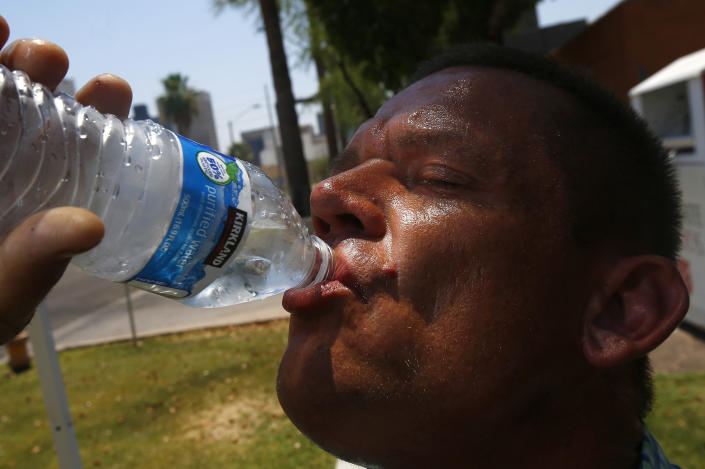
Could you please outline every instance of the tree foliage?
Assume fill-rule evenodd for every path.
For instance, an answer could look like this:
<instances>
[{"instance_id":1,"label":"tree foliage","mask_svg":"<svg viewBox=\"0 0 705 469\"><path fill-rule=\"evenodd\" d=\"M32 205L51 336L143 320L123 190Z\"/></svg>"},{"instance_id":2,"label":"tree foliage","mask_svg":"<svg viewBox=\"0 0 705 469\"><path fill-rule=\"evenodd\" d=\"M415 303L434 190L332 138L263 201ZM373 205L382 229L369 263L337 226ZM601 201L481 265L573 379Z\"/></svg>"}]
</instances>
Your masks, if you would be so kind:
<instances>
[{"instance_id":1,"label":"tree foliage","mask_svg":"<svg viewBox=\"0 0 705 469\"><path fill-rule=\"evenodd\" d=\"M487 41L502 42L502 32L511 27L525 10L534 7L538 0L307 0L311 18L321 25L327 44L337 53L339 63L352 64L362 67L361 71L366 80L380 84L388 90L397 91L404 86L405 80L415 69L419 63L452 44L476 41Z\"/></svg>"},{"instance_id":2,"label":"tree foliage","mask_svg":"<svg viewBox=\"0 0 705 469\"><path fill-rule=\"evenodd\" d=\"M386 99L406 85L409 77L420 63L441 50L458 43L481 41L501 42L505 32L511 29L523 12L534 7L539 0L281 0L288 4L290 34L298 39L295 43L302 44L300 58L301 62L322 61L326 73L319 76L320 88L319 97L332 103L343 144L360 123L371 117Z\"/></svg>"},{"instance_id":3,"label":"tree foliage","mask_svg":"<svg viewBox=\"0 0 705 469\"><path fill-rule=\"evenodd\" d=\"M378 108L390 95L404 87L419 64L441 50L455 44L476 41L502 42L504 33L511 29L523 12L534 7L538 0L279 0L282 29L286 37L288 46L293 47L299 65L315 64L319 81L319 90L316 96L307 98L316 100L333 111L339 139L343 145L359 125L374 114ZM248 8L252 12L257 11L258 0L212 0L217 8L230 4Z\"/></svg>"},{"instance_id":4,"label":"tree foliage","mask_svg":"<svg viewBox=\"0 0 705 469\"><path fill-rule=\"evenodd\" d=\"M229 155L251 163L254 161L254 155L251 148L247 143L243 142L235 142L230 145L228 152Z\"/></svg>"},{"instance_id":5,"label":"tree foliage","mask_svg":"<svg viewBox=\"0 0 705 469\"><path fill-rule=\"evenodd\" d=\"M162 80L165 89L165 93L157 99L161 119L173 122L177 127L177 132L183 134L187 133L193 117L197 114L198 110L196 96L196 91L187 86L188 78L178 73L172 73Z\"/></svg>"},{"instance_id":6,"label":"tree foliage","mask_svg":"<svg viewBox=\"0 0 705 469\"><path fill-rule=\"evenodd\" d=\"M302 216L307 216L310 212L309 202L310 190L307 167L303 152L303 148L290 78L281 25L280 7L275 0L213 0L216 10L222 9L227 5L243 8L253 8L253 4L258 4L267 41L273 81L276 94L276 107L287 179L289 184L289 192L293 205Z\"/></svg>"}]
</instances>

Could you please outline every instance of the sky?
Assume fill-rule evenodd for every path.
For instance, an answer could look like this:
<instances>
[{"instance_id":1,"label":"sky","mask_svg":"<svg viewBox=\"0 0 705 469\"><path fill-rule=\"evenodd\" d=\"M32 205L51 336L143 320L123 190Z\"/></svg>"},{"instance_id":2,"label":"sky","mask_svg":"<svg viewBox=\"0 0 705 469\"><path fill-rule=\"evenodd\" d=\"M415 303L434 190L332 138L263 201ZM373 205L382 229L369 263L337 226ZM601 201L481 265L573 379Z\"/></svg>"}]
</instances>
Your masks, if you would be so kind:
<instances>
[{"instance_id":1,"label":"sky","mask_svg":"<svg viewBox=\"0 0 705 469\"><path fill-rule=\"evenodd\" d=\"M270 126L264 93L266 87L273 107L275 101L265 35L259 28L257 13L244 9L227 8L218 13L213 9L213 0L67 0L61 3L48 0L4 1L0 11L10 25L10 40L26 37L40 37L59 44L68 53L70 64L67 77L73 79L77 88L95 75L106 72L117 74L127 80L133 88L133 104L146 104L151 115L157 115L155 100L163 91L161 80L172 72L188 76L190 87L210 92L216 122L219 150L226 151L231 141L228 122L232 122L234 141L240 141L240 132ZM592 22L617 4L620 0L542 0L537 7L539 23L543 26L584 18ZM295 97L306 97L316 93L317 83L313 67L299 61L294 45L288 44L287 51ZM317 105L299 105L300 124L316 124ZM272 108L273 119L276 123L276 114Z\"/></svg>"}]
</instances>

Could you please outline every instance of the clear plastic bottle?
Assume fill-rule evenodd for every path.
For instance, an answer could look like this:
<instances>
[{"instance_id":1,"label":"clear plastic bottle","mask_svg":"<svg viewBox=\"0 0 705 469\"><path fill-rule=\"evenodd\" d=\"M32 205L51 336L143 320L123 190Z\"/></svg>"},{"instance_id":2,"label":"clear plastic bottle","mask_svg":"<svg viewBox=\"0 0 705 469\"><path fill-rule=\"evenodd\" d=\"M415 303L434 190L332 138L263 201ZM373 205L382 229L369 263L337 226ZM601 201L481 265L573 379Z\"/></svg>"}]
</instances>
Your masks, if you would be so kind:
<instances>
[{"instance_id":1,"label":"clear plastic bottle","mask_svg":"<svg viewBox=\"0 0 705 469\"><path fill-rule=\"evenodd\" d=\"M46 208L69 205L87 208L98 215L105 224L105 237L98 246L72 260L85 271L98 277L129 284L199 307L227 306L278 293L288 288L316 283L332 274L332 253L328 245L310 234L288 199L259 168L224 155L182 137L150 121L123 121L79 104L71 97L63 94L54 97L46 87L32 83L24 73L0 67L0 239L27 216Z\"/></svg>"}]
</instances>

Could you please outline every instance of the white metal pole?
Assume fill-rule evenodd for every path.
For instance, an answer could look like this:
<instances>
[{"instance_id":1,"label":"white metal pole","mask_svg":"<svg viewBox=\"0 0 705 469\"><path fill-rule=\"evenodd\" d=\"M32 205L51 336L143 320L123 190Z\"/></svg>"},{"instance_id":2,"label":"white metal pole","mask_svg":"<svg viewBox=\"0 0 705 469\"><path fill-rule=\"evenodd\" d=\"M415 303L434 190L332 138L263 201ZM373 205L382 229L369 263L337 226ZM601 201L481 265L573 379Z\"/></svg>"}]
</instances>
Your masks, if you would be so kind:
<instances>
[{"instance_id":1,"label":"white metal pole","mask_svg":"<svg viewBox=\"0 0 705 469\"><path fill-rule=\"evenodd\" d=\"M138 342L135 323L129 287L127 283L123 283L124 287L125 294L126 300L126 305L129 318L133 346L138 347Z\"/></svg>"},{"instance_id":2,"label":"white metal pole","mask_svg":"<svg viewBox=\"0 0 705 469\"><path fill-rule=\"evenodd\" d=\"M60 367L45 303L42 301L28 329L35 362L38 373L59 464L60 469L82 469L82 465L77 441L74 430Z\"/></svg>"}]
</instances>

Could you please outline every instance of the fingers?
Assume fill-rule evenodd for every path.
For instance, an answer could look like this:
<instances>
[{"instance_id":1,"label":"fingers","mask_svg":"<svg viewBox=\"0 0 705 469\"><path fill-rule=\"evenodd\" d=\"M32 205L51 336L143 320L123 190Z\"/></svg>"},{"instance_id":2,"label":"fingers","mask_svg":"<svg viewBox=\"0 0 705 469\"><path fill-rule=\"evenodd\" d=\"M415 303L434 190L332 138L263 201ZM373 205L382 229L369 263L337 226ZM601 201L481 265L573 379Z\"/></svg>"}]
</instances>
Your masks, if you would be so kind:
<instances>
[{"instance_id":1,"label":"fingers","mask_svg":"<svg viewBox=\"0 0 705 469\"><path fill-rule=\"evenodd\" d=\"M102 74L92 79L75 94L75 97L81 104L94 106L99 112L112 114L121 119L127 118L130 109L132 98L132 91L128 83L120 77L110 74Z\"/></svg>"},{"instance_id":2,"label":"fingers","mask_svg":"<svg viewBox=\"0 0 705 469\"><path fill-rule=\"evenodd\" d=\"M75 208L57 208L33 215L12 231L0 244L0 303L0 344L9 341L27 325L39 303L62 275L71 257L98 244L103 235L104 226L97 216L86 210ZM39 39L20 39L10 43L0 53L0 63L12 70L23 70L33 82L41 83L53 90L62 80L68 69L68 56L58 45ZM112 75L102 75L93 79L76 94L77 100L85 105L92 105L101 112L113 114L121 118L127 117L133 96L130 87L124 80ZM0 48L4 45L9 35L9 27L4 18L0 17Z\"/></svg>"},{"instance_id":3,"label":"fingers","mask_svg":"<svg viewBox=\"0 0 705 469\"><path fill-rule=\"evenodd\" d=\"M87 250L98 244L103 235L103 224L97 216L84 209L64 207L37 213L23 222L0 244L0 284L4 286L0 291L0 344L10 340L27 325L39 303L59 279L63 273L71 257L76 254Z\"/></svg>"},{"instance_id":4,"label":"fingers","mask_svg":"<svg viewBox=\"0 0 705 469\"><path fill-rule=\"evenodd\" d=\"M40 39L18 39L7 45L0 55L0 62L11 70L23 70L33 82L40 82L52 90L60 83L68 70L69 62L66 53L56 44Z\"/></svg>"},{"instance_id":5,"label":"fingers","mask_svg":"<svg viewBox=\"0 0 705 469\"><path fill-rule=\"evenodd\" d=\"M0 48L2 48L9 36L9 26L6 20L0 15Z\"/></svg>"},{"instance_id":6,"label":"fingers","mask_svg":"<svg viewBox=\"0 0 705 469\"><path fill-rule=\"evenodd\" d=\"M22 70L29 76L32 81L42 83L53 91L67 73L69 62L66 53L56 44L40 39L17 39L6 46L0 54L0 63L12 70ZM126 81L114 75L108 74L102 74L92 79L76 93L75 97L81 104L94 106L99 112L112 114L122 119L127 118L132 100L132 90ZM5 43L9 35L9 27L6 21L0 15L0 48Z\"/></svg>"}]
</instances>

